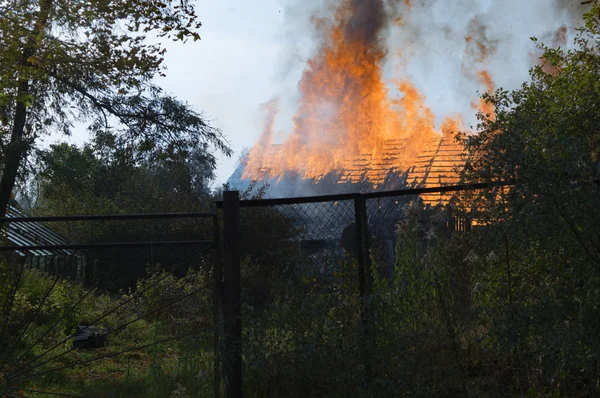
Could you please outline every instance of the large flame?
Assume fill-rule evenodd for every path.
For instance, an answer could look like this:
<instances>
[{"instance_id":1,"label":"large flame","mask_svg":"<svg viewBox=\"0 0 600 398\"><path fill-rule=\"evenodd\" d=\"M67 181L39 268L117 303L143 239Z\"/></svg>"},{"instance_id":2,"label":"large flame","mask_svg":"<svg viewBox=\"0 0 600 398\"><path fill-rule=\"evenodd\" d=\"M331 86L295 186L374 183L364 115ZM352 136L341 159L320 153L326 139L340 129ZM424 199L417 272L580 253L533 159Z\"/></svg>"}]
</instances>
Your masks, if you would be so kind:
<instances>
[{"instance_id":1,"label":"large flame","mask_svg":"<svg viewBox=\"0 0 600 398\"><path fill-rule=\"evenodd\" d=\"M425 105L423 96L409 80L399 80L395 84L400 96L394 99L383 79L382 67L386 53L380 34L387 20L382 0L342 0L335 14L334 22L327 29L327 37L316 55L308 62L299 85L300 101L294 119L293 128L285 142L274 146L274 122L278 109L277 102L273 101L264 107L266 115L264 133L249 154L242 178L249 179L283 176L287 172L297 173L300 177L318 180L330 172L340 173L350 170L358 163L364 165L364 170L342 174L346 181L370 180L375 186L383 181L382 169L403 171L412 166L419 155L439 145L441 138L463 128L460 118L447 117L439 130L435 129L435 114ZM483 69L478 73L483 87L489 91L494 89L490 74ZM480 102L479 109L487 114L491 112L490 104Z\"/></svg>"}]
</instances>

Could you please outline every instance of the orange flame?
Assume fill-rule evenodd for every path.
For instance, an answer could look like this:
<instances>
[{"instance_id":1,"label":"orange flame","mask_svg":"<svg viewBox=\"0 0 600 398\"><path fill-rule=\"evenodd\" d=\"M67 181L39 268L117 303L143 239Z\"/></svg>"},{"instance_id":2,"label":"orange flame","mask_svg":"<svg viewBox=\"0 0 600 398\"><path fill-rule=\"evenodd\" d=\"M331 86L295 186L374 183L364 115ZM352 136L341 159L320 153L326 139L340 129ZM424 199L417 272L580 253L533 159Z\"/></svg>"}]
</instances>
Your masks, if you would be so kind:
<instances>
[{"instance_id":1,"label":"orange flame","mask_svg":"<svg viewBox=\"0 0 600 398\"><path fill-rule=\"evenodd\" d=\"M554 65L547 60L540 54L530 54L532 58L534 58L536 64L542 67L543 72L550 75L554 75L559 72L561 68L561 64ZM552 44L553 48L564 46L566 44L567 38L568 29L566 26L562 26L555 32Z\"/></svg>"},{"instance_id":2,"label":"orange flame","mask_svg":"<svg viewBox=\"0 0 600 398\"><path fill-rule=\"evenodd\" d=\"M383 28L384 9L382 0L370 0L359 6L353 0L343 0L335 15L335 23L328 28L328 36L316 56L309 60L299 84L301 99L293 121L293 128L285 142L278 145L273 144L273 122L278 107L273 104L265 107L267 114L264 131L257 145L250 151L242 178L259 179L267 177L281 177L289 171L303 178L318 180L333 171L341 176L340 182L348 181L369 180L376 186L384 181L386 172L392 170L403 171L412 166L419 155L438 146L442 137L458 131L462 126L460 118L446 118L440 130L435 129L435 114L425 105L423 97L412 83L406 80L395 82L402 97L391 99L388 87L383 80L382 66L386 53L377 34ZM494 89L490 74L483 71L479 75L487 89ZM323 20L318 20L319 28L323 27ZM410 0L404 3L410 8Z\"/></svg>"},{"instance_id":3,"label":"orange flame","mask_svg":"<svg viewBox=\"0 0 600 398\"><path fill-rule=\"evenodd\" d=\"M478 76L486 89L486 92L490 94L494 91L495 87L491 74L486 70L482 70L478 72ZM479 102L479 106L478 108L480 112L484 114L489 115L490 119L494 120L495 118L494 105L490 102L486 102L486 100L480 97Z\"/></svg>"}]
</instances>

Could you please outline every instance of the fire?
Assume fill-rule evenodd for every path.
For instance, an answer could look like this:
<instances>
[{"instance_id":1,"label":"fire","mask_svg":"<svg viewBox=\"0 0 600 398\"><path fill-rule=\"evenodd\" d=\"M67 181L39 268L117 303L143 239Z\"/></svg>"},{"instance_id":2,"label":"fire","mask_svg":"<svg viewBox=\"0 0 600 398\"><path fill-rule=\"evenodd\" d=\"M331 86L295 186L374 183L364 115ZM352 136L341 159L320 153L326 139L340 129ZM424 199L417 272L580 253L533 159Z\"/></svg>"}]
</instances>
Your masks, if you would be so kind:
<instances>
[{"instance_id":1,"label":"fire","mask_svg":"<svg viewBox=\"0 0 600 398\"><path fill-rule=\"evenodd\" d=\"M492 93L495 88L491 74L487 70L482 70L478 72L478 76L486 89L486 93ZM482 113L490 116L492 120L495 118L494 107L492 103L488 102L480 97L479 102L478 110Z\"/></svg>"},{"instance_id":2,"label":"fire","mask_svg":"<svg viewBox=\"0 0 600 398\"><path fill-rule=\"evenodd\" d=\"M482 25L479 19L476 17L470 21L468 34L465 38L465 57L466 61L463 65L464 72L470 73L474 65L483 67L477 71L475 77L483 86L486 93L491 94L495 89L495 87L491 73L487 69L483 68L486 64L490 57L495 51L495 47L494 42L487 37L485 26ZM482 113L494 118L494 109L493 104L487 102L483 99L479 98L478 102L472 102L471 107Z\"/></svg>"},{"instance_id":3,"label":"fire","mask_svg":"<svg viewBox=\"0 0 600 398\"><path fill-rule=\"evenodd\" d=\"M530 53L530 56L533 62L539 66L541 66L544 73L551 75L556 74L561 68L561 64L554 65L542 57L541 54L534 53ZM555 33L552 42L552 47L565 47L568 29L566 26L561 26Z\"/></svg>"},{"instance_id":4,"label":"fire","mask_svg":"<svg viewBox=\"0 0 600 398\"><path fill-rule=\"evenodd\" d=\"M416 158L425 151L437 148L443 136L447 136L463 128L459 117L447 117L439 130L435 126L435 115L425 104L425 98L410 81L402 80L395 82L400 98L391 98L390 87L384 82L382 68L387 53L379 34L386 24L383 0L342 0L335 14L334 22L327 26L327 36L317 54L308 61L299 85L300 101L294 117L292 130L283 144L274 144L274 122L278 109L276 100L263 107L266 116L264 131L259 141L249 153L243 175L244 179L258 179L268 177L281 177L287 173L294 173L303 178L318 180L330 173L338 173L344 181L369 180L377 187L384 179L381 169L404 171L412 166ZM491 75L483 69L479 74L482 85L489 91L494 90ZM364 171L343 173L357 164L364 164ZM480 110L491 114L491 104L479 103ZM319 19L318 23L321 28L325 22ZM405 0L408 11L411 1Z\"/></svg>"}]
</instances>

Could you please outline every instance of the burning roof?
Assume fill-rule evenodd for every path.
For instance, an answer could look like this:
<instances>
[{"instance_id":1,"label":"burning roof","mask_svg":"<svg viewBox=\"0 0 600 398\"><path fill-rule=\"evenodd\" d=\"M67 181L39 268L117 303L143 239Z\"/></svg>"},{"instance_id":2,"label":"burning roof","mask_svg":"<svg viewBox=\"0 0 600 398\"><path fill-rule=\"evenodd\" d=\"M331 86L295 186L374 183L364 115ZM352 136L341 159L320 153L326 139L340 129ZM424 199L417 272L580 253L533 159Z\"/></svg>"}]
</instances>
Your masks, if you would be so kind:
<instances>
[{"instance_id":1,"label":"burning roof","mask_svg":"<svg viewBox=\"0 0 600 398\"><path fill-rule=\"evenodd\" d=\"M424 98L409 81L396 81L394 90L401 94L394 99L383 77L383 62L387 52L385 41L380 39L390 20L383 0L370 0L364 1L342 0L329 21L322 20L317 24L326 36L316 55L308 61L299 85L301 97L293 122L293 128L284 142L276 144L274 127L278 109L277 99L263 106L266 115L263 135L248 155L240 175L231 182L255 180L270 181L272 185L289 184L291 174L297 180L310 181L309 186L329 185L327 191L340 191L332 187L347 184L362 184L374 190L391 186L420 185L434 181L456 182L457 176L454 168L462 163L462 151L452 141L452 134L463 127L460 119L447 117L438 131L435 127L435 118L432 111L424 105ZM488 78L486 84L492 84L489 74L481 75Z\"/></svg>"},{"instance_id":2,"label":"burning roof","mask_svg":"<svg viewBox=\"0 0 600 398\"><path fill-rule=\"evenodd\" d=\"M311 178L293 171L280 173L276 162L282 150L282 145L274 145L270 147L271 153L266 154L259 170L252 171L253 178L244 178L247 173L248 161L243 161L229 181L232 186L243 189L253 181L270 184L269 195L280 197L303 196L367 191L400 189L407 187L420 187L458 184L466 159L466 154L462 145L455 140L453 135L433 136L421 152L415 154L411 166L407 168L403 168L405 149L411 143L404 139L388 139L383 142L381 157L374 157L370 152L359 154L345 161L345 167ZM426 204L435 204L446 197L439 194L426 194L421 197Z\"/></svg>"},{"instance_id":3,"label":"burning roof","mask_svg":"<svg viewBox=\"0 0 600 398\"><path fill-rule=\"evenodd\" d=\"M403 72L404 64L402 58L395 65L397 78L384 77L384 63L393 57L410 56L412 48L390 48L389 34L393 27L407 40L398 42L410 45L411 37L422 35L423 26L415 25L410 19L418 5L407 0L330 0L327 14L312 16L321 41L316 51L307 62L298 85L299 97L290 127L284 132L277 131L277 119L280 105L277 98L262 106L265 116L263 133L229 182L239 187L252 181L270 182L272 196L290 196L395 189L411 186L437 186L457 183L466 159L462 148L453 138L456 132L468 130L461 115L437 115L426 105L424 96ZM484 92L492 93L495 88L493 76L486 64L497 49L498 37L494 38L482 19L475 14L467 17L465 34L458 38L463 52L459 74ZM469 110L473 113L480 111L493 117L493 106L473 93ZM424 196L425 201L435 203L440 197ZM447 27L447 35L452 36L451 27ZM560 39L567 31L562 26ZM287 137L282 141L277 138L281 136Z\"/></svg>"}]
</instances>

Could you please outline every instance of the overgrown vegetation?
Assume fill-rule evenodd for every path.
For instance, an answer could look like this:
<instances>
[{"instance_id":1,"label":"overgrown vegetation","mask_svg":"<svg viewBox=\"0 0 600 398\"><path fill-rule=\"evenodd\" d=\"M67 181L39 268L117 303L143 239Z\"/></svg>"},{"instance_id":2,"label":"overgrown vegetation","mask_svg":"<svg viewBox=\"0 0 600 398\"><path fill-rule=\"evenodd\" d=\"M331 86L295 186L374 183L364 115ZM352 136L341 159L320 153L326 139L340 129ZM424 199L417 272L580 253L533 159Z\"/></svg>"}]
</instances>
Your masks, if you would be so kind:
<instances>
[{"instance_id":1,"label":"overgrown vegetation","mask_svg":"<svg viewBox=\"0 0 600 398\"><path fill-rule=\"evenodd\" d=\"M139 281L135 289L119 295L110 295L97 291L87 297L83 286L63 280L56 284L47 298L43 299L56 279L41 274L35 270L26 270L16 292L9 329L16 335L27 325L14 357L8 363L21 356L20 364L3 370L15 377L14 386L45 391L71 392L88 396L108 396L119 397L140 396L163 397L178 393L182 396L209 396L212 392L212 330L211 289L205 273L193 272L182 278L176 278L162 270L151 270L149 278ZM111 330L108 346L96 350L74 349L71 342L67 337L73 333L78 325L94 325L107 326ZM190 336L173 340L173 336L186 335ZM150 346L141 350L131 350L141 346ZM15 339L6 339L12 344ZM118 356L110 354L124 352Z\"/></svg>"},{"instance_id":2,"label":"overgrown vegetation","mask_svg":"<svg viewBox=\"0 0 600 398\"><path fill-rule=\"evenodd\" d=\"M600 186L593 182L600 172L600 5L594 5L572 51L544 48L544 64L531 70L532 81L512 93L501 90L486 98L495 105L495 116L481 115L480 135L464 138L472 160L464 176L466 182L514 179L517 185L461 194L452 204L455 215L472 218L474 227L454 234L444 208L423 208L419 201L403 203L401 215L395 224L393 273L374 273L374 293L363 302L358 296L357 260L339 248L330 249L336 256L321 256L318 250L307 251L296 240L300 232L290 217L274 208L243 209L242 224L244 262L242 268L244 388L246 396L359 396L363 397L496 396L600 396ZM206 260L182 277L155 266L128 288L99 290L68 312L85 293L85 287L60 279L45 299L54 278L26 270L17 287L18 261L2 263L0 275L7 283L0 284L0 312L7 321L0 333L11 338L0 341L0 347L5 354L31 319L15 352L23 356L20 367L56 344L64 355L41 365L23 386L88 395L177 397L212 396L214 389L212 374L214 318L212 313L211 260ZM164 201L151 202L154 193L162 191L170 168L159 163L105 161L92 150L58 146L46 158L48 169L41 181L43 204L50 214L64 204L62 193L74 201L69 211L77 212L125 196L132 208L149 202L167 207L178 198L195 206L193 189L172 191ZM77 325L90 323L122 302L128 303L101 320L112 329L109 346L96 350L71 350L66 338ZM130 177L152 180L146 195L135 198L128 189ZM68 365L194 332L187 336L74 367ZM122 170L127 172L113 190L102 188L101 179ZM378 270L384 261L373 249L371 263ZM40 372L66 366L47 375ZM189 177L181 187L192 187ZM205 192L202 205L211 199Z\"/></svg>"}]
</instances>

